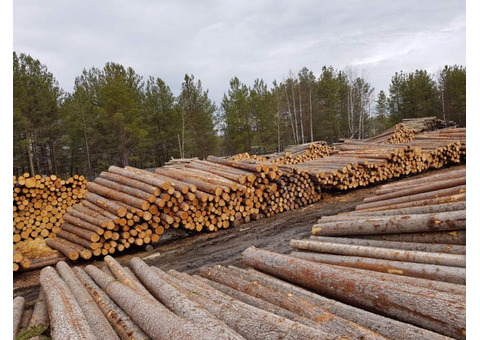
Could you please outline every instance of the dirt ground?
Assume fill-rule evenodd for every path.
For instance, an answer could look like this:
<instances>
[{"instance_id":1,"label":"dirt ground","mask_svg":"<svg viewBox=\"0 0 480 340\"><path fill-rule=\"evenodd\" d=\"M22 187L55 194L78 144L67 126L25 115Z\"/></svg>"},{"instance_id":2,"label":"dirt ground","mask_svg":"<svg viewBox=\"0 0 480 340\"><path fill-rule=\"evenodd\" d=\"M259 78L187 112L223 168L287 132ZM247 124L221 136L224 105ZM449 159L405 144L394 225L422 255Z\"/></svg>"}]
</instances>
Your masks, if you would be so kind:
<instances>
[{"instance_id":1,"label":"dirt ground","mask_svg":"<svg viewBox=\"0 0 480 340\"><path fill-rule=\"evenodd\" d=\"M322 216L333 215L343 212L351 211L367 197L371 195L379 185L363 188L344 193L330 194L324 194L324 198L320 202L295 210L282 213L272 217L250 222L235 228L230 228L214 233L205 233L190 235L185 230L167 230L161 242L147 251L143 248L134 250L130 249L121 255L113 255L119 262L125 265L133 256L143 258L149 265L153 265L165 270L172 269L191 273L203 266L224 265L232 265L242 266L241 253L247 248L251 246L267 249L282 253L290 252L289 243L291 239L298 239L310 236L312 225ZM21 295L26 299L27 307L33 304L38 295L40 269L31 272L15 273L13 278L14 296ZM83 266L90 264L101 266L104 262L100 260L94 262L74 263ZM416 177L422 177L427 175L441 172L447 169L441 169L427 172Z\"/></svg>"}]
</instances>

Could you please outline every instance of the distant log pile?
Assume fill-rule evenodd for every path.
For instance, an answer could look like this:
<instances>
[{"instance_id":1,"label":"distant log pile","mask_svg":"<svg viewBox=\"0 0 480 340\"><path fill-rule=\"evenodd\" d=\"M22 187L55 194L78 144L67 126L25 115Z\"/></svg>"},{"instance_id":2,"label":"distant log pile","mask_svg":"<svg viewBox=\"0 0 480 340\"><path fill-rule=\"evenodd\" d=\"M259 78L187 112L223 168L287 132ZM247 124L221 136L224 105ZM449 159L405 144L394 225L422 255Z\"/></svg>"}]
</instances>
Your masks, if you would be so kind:
<instances>
[{"instance_id":1,"label":"distant log pile","mask_svg":"<svg viewBox=\"0 0 480 340\"><path fill-rule=\"evenodd\" d=\"M47 244L52 248L57 250L71 260L83 259L120 252L132 245L140 246L158 242L164 231L169 228L182 228L193 231L214 231L297 208L318 201L322 195L310 180L308 175L294 169L281 169L275 164L255 164L240 162L209 156L206 161L194 160L183 164L181 168L158 168L151 172L130 167L122 168L112 166L87 185L88 192L82 202L69 208L63 217L64 222L56 238L48 239Z\"/></svg>"},{"instance_id":2,"label":"distant log pile","mask_svg":"<svg viewBox=\"0 0 480 340\"><path fill-rule=\"evenodd\" d=\"M341 190L346 190L410 174L415 174L433 168L438 168L451 164L458 164L465 160L466 148L466 129L454 128L417 134L415 140L407 144L374 143L365 141L347 140L336 146L339 151L330 157L320 158L300 164L294 165L296 169L309 173L312 180L326 190L336 189Z\"/></svg>"},{"instance_id":3,"label":"distant log pile","mask_svg":"<svg viewBox=\"0 0 480 340\"><path fill-rule=\"evenodd\" d=\"M164 164L164 167L178 168L182 168L187 164L200 159L197 158L199 157L196 157L192 158L179 158L175 159L173 158Z\"/></svg>"},{"instance_id":4,"label":"distant log pile","mask_svg":"<svg viewBox=\"0 0 480 340\"><path fill-rule=\"evenodd\" d=\"M386 143L393 144L398 144L407 143L413 141L415 138L415 133L403 124L398 124L395 126L395 130L391 137L386 140Z\"/></svg>"},{"instance_id":5,"label":"distant log pile","mask_svg":"<svg viewBox=\"0 0 480 340\"><path fill-rule=\"evenodd\" d=\"M456 123L449 121L445 121L435 117L425 117L423 118L419 118L403 119L402 122L367 140L368 142L381 143L392 143L390 144L407 143L415 139L415 135L420 133L456 127Z\"/></svg>"},{"instance_id":6,"label":"distant log pile","mask_svg":"<svg viewBox=\"0 0 480 340\"><path fill-rule=\"evenodd\" d=\"M285 151L286 152L260 156L254 155L249 155L248 153L244 153L231 157L231 159L236 161L247 160L268 161L277 164L296 164L305 162L313 159L327 157L334 152L334 148L329 146L325 142L315 142L298 145L289 146Z\"/></svg>"},{"instance_id":7,"label":"distant log pile","mask_svg":"<svg viewBox=\"0 0 480 340\"><path fill-rule=\"evenodd\" d=\"M27 173L22 176L17 177L13 176L13 241L14 245L22 241L28 241L39 237L44 238L55 235L60 229L60 225L63 223L62 217L68 208L80 201L84 196L86 192L86 179L82 176L76 175L65 180L63 180L54 175L43 177L39 175L31 176Z\"/></svg>"}]
</instances>

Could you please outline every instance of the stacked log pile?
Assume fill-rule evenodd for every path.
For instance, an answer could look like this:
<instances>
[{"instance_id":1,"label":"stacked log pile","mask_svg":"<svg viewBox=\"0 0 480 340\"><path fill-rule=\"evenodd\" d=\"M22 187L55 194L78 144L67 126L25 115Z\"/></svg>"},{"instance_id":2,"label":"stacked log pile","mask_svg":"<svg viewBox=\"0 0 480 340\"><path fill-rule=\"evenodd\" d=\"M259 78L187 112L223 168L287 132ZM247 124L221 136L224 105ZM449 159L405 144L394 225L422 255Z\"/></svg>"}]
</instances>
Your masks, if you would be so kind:
<instances>
[{"instance_id":1,"label":"stacked log pile","mask_svg":"<svg viewBox=\"0 0 480 340\"><path fill-rule=\"evenodd\" d=\"M259 271L294 284L282 288L293 296L298 296L299 289L294 285L307 289L300 291L312 301L328 299L332 310L338 311L337 307L331 306L338 302L348 304L355 312L343 310L341 315L358 323L391 339L466 339L466 287L462 284L402 275L403 270L392 268L388 273L371 270L376 264L370 264L369 268L352 266L350 261L340 261L324 260L328 254L318 253L308 254L310 258L300 257L293 253L289 255L280 254L252 247L244 251L243 260L245 264ZM431 258L450 259L449 265L429 265L446 267L453 273L448 275L455 276L464 269L464 255L443 253L439 256L426 251L410 251L429 254ZM334 243L325 243L321 241L309 241L323 244L332 244L338 248L350 246L369 248L370 252L378 251L376 247ZM387 248L379 248L391 253L408 252ZM318 294L314 299L311 292ZM365 315L367 310L371 318ZM411 262L414 269L416 262ZM380 316L384 321L378 321ZM389 319L392 324L387 324ZM256 285L254 280L252 286Z\"/></svg>"},{"instance_id":2,"label":"stacked log pile","mask_svg":"<svg viewBox=\"0 0 480 340\"><path fill-rule=\"evenodd\" d=\"M38 237L42 238L46 238L50 235L56 233L62 223L62 216L68 208L82 199L86 192L86 179L82 176L76 175L65 180L63 180L54 175L43 177L39 175L31 176L27 173L18 177L13 176L13 241L14 245L20 242L32 240Z\"/></svg>"},{"instance_id":3,"label":"stacked log pile","mask_svg":"<svg viewBox=\"0 0 480 340\"><path fill-rule=\"evenodd\" d=\"M239 154L232 157L230 159L238 161L245 160L255 160L264 162L267 161L277 164L299 164L313 159L326 157L335 152L333 147L329 146L323 141L314 142L291 146L287 147L285 152L261 156L255 155L250 155L246 153Z\"/></svg>"},{"instance_id":4,"label":"stacked log pile","mask_svg":"<svg viewBox=\"0 0 480 340\"><path fill-rule=\"evenodd\" d=\"M263 161L261 162L267 161L267 157L259 155L251 155L247 152L243 153L241 153L231 157L229 158L234 161L252 160Z\"/></svg>"},{"instance_id":5,"label":"stacked log pile","mask_svg":"<svg viewBox=\"0 0 480 340\"><path fill-rule=\"evenodd\" d=\"M352 212L323 217L313 226L311 239L291 240L290 244L296 251L287 256L249 248L244 255L246 264L265 272L301 285L326 296L446 335L458 339L465 339L466 238L465 167L444 173L385 185L379 188L373 196L367 198ZM381 293L382 304L377 302Z\"/></svg>"},{"instance_id":6,"label":"stacked log pile","mask_svg":"<svg viewBox=\"0 0 480 340\"><path fill-rule=\"evenodd\" d=\"M344 322L350 327L342 331L340 322L326 322L309 320L305 317L278 307L274 308L258 306L254 303L245 302L240 298L233 298L227 294L205 283L204 279L172 271L164 272L136 258L130 261L130 269L126 269L108 255L105 259L107 266L103 271L89 264L84 270L77 267L72 269L64 262L59 262L55 267L46 267L41 271L40 280L48 311L50 335L53 339L67 338L74 339L260 339L338 339L328 333L328 329L335 329L343 334L350 332L367 335L364 339L382 339L371 332L352 323Z\"/></svg>"},{"instance_id":7,"label":"stacked log pile","mask_svg":"<svg viewBox=\"0 0 480 340\"><path fill-rule=\"evenodd\" d=\"M295 169L281 169L275 164L255 164L233 161L211 156L205 161L194 160L185 163L181 168L158 168L151 172L130 167L122 168L113 166L87 185L88 192L82 202L69 208L63 217L64 223L56 237L46 241L50 247L59 251L70 260L83 259L120 252L132 245L140 246L158 242L165 229L179 227L193 231L214 231L269 216L316 202L321 196L318 190L310 180L308 175Z\"/></svg>"},{"instance_id":8,"label":"stacked log pile","mask_svg":"<svg viewBox=\"0 0 480 340\"><path fill-rule=\"evenodd\" d=\"M393 144L401 144L410 142L415 139L415 133L403 124L398 124L395 126L395 130L393 133L391 137L386 140L386 143Z\"/></svg>"},{"instance_id":9,"label":"stacked log pile","mask_svg":"<svg viewBox=\"0 0 480 340\"><path fill-rule=\"evenodd\" d=\"M23 254L19 251L15 249L13 249L13 270L14 272L19 270L20 266L20 264L23 260L24 259Z\"/></svg>"},{"instance_id":10,"label":"stacked log pile","mask_svg":"<svg viewBox=\"0 0 480 340\"><path fill-rule=\"evenodd\" d=\"M195 158L181 158L175 159L173 158L165 163L164 162L164 167L178 168L182 168L187 164L192 162L198 160L198 157L193 157Z\"/></svg>"},{"instance_id":11,"label":"stacked log pile","mask_svg":"<svg viewBox=\"0 0 480 340\"><path fill-rule=\"evenodd\" d=\"M178 162L179 166L158 168L151 171L142 170L131 167L121 168L113 166L87 185L88 192L80 203L71 206L63 216L63 224L56 237L47 239L46 244L71 260L84 259L123 251L134 245L139 246L158 242L165 229L181 228L191 231L215 231L301 207L319 200L323 190L344 190L451 164L458 164L465 159L466 149L465 138L466 130L456 128L418 134L416 140L406 144L375 143L349 140L337 146L338 150L329 156L295 164L278 164L268 161L244 160L240 161L210 156L204 161L193 159ZM325 143L317 143L319 148L325 147ZM303 149L297 150L310 150L310 146Z\"/></svg>"},{"instance_id":12,"label":"stacked log pile","mask_svg":"<svg viewBox=\"0 0 480 340\"><path fill-rule=\"evenodd\" d=\"M454 128L418 134L415 140L407 144L374 143L365 141L346 140L341 144L336 146L339 151L329 157L319 158L293 166L310 174L312 180L324 190L346 190L406 175L418 173L429 169L441 167L452 164L458 164L465 160L466 148L466 130Z\"/></svg>"},{"instance_id":13,"label":"stacked log pile","mask_svg":"<svg viewBox=\"0 0 480 340\"><path fill-rule=\"evenodd\" d=\"M105 257L105 266L101 269L91 265L71 268L64 262L42 269L40 276L42 294L35 306L42 304L50 317L46 319L50 332L40 329L40 334L58 338L66 337L92 339L99 337L107 339L321 339L415 339L429 340L465 339L465 286L451 283L405 278L399 282L393 274L383 274L357 269L320 263L258 249L252 247L243 252L243 261L252 269L242 269L231 266L227 267L202 268L199 276L169 270L165 272L137 258L130 259L128 268L123 266L110 256ZM34 331L28 322L23 334ZM20 296L16 305L23 305ZM382 296L379 304L379 291Z\"/></svg>"},{"instance_id":14,"label":"stacked log pile","mask_svg":"<svg viewBox=\"0 0 480 340\"><path fill-rule=\"evenodd\" d=\"M424 132L456 127L455 123L451 121L445 121L435 117L424 117L422 118L417 118L403 119L402 122L369 139L366 141L378 143L404 143L409 142L415 139L415 135Z\"/></svg>"}]
</instances>

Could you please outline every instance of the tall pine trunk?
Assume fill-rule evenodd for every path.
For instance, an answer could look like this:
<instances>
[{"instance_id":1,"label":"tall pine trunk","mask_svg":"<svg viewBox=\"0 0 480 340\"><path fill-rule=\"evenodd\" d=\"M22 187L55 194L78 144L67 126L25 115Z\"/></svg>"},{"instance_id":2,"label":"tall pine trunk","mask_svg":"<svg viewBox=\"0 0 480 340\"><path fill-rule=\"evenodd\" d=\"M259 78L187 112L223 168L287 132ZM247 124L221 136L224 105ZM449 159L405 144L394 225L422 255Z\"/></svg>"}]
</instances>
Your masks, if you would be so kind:
<instances>
[{"instance_id":1,"label":"tall pine trunk","mask_svg":"<svg viewBox=\"0 0 480 340\"><path fill-rule=\"evenodd\" d=\"M299 82L298 94L299 96L299 108L300 122L301 136L301 140L302 144L305 143L304 129L303 120L302 104L301 91L301 83Z\"/></svg>"},{"instance_id":2,"label":"tall pine trunk","mask_svg":"<svg viewBox=\"0 0 480 340\"><path fill-rule=\"evenodd\" d=\"M310 140L312 143L314 139L313 136L313 118L312 101L312 91L310 86L309 91L309 101L310 125Z\"/></svg>"}]
</instances>

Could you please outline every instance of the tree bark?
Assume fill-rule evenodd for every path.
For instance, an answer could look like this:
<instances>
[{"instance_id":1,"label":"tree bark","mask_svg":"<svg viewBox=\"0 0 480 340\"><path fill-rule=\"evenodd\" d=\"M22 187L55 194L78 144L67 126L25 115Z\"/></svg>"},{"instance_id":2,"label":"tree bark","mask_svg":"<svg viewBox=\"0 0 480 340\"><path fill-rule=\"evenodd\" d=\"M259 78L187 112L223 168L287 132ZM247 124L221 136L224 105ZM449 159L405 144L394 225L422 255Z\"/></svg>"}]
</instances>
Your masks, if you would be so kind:
<instances>
[{"instance_id":1,"label":"tree bark","mask_svg":"<svg viewBox=\"0 0 480 340\"><path fill-rule=\"evenodd\" d=\"M17 296L13 301L13 338L14 340L20 328L20 326L23 314L24 314L25 300L22 296Z\"/></svg>"},{"instance_id":2,"label":"tree bark","mask_svg":"<svg viewBox=\"0 0 480 340\"><path fill-rule=\"evenodd\" d=\"M72 270L65 262L62 261L57 263L56 268L61 277L67 285L80 306L87 321L95 335L100 338L103 339L115 340L119 338L116 333L107 320L100 309L81 282L79 280Z\"/></svg>"},{"instance_id":3,"label":"tree bark","mask_svg":"<svg viewBox=\"0 0 480 340\"><path fill-rule=\"evenodd\" d=\"M40 282L44 291L50 318L51 332L52 339L66 340L71 339L75 339L96 340L97 338L86 320L84 315L79 305L66 284L58 275L52 267L45 267L40 273Z\"/></svg>"},{"instance_id":4,"label":"tree bark","mask_svg":"<svg viewBox=\"0 0 480 340\"><path fill-rule=\"evenodd\" d=\"M411 233L466 230L466 211L456 211L450 212L409 215L377 216L370 218L358 219L356 222L346 221L319 223L313 226L312 231L313 235L324 236L357 235L376 234Z\"/></svg>"},{"instance_id":5,"label":"tree bark","mask_svg":"<svg viewBox=\"0 0 480 340\"><path fill-rule=\"evenodd\" d=\"M262 285L255 281L247 281L231 273L225 268L214 267L212 268L202 268L199 274L209 279L264 300L286 309L292 312L308 318L318 323L320 330L337 338L342 338L377 339L385 339L384 337L354 323L337 316L320 308L308 300L295 295L277 291L271 287Z\"/></svg>"},{"instance_id":6,"label":"tree bark","mask_svg":"<svg viewBox=\"0 0 480 340\"><path fill-rule=\"evenodd\" d=\"M288 280L317 292L351 304L383 314L459 339L465 339L466 319L465 297L440 292L430 289L387 282L372 277L362 269L363 275L340 267L297 259L292 257L250 247L243 254L243 260L245 264L281 278Z\"/></svg>"},{"instance_id":7,"label":"tree bark","mask_svg":"<svg viewBox=\"0 0 480 340\"><path fill-rule=\"evenodd\" d=\"M115 330L118 336L123 340L129 340L133 339L144 340L150 339L131 319L124 311L117 306L103 290L98 287L95 283L83 270L76 266L73 270L78 278L82 283L95 301L111 325Z\"/></svg>"},{"instance_id":8,"label":"tree bark","mask_svg":"<svg viewBox=\"0 0 480 340\"><path fill-rule=\"evenodd\" d=\"M231 266L228 267L238 275L249 280L256 280L261 283L274 287L279 290L289 292L304 297L313 302L318 306L348 320L350 320L367 328L371 329L388 338L393 339L424 340L446 340L451 338L415 326L411 324L402 322L349 305L323 296L276 278L253 269L246 270Z\"/></svg>"},{"instance_id":9,"label":"tree bark","mask_svg":"<svg viewBox=\"0 0 480 340\"><path fill-rule=\"evenodd\" d=\"M453 267L406 262L351 256L346 256L305 252L292 252L291 256L302 259L329 264L375 271L386 273L413 277L431 280L446 282L463 285L466 285L466 272L465 268Z\"/></svg>"},{"instance_id":10,"label":"tree bark","mask_svg":"<svg viewBox=\"0 0 480 340\"><path fill-rule=\"evenodd\" d=\"M202 306L188 299L186 295L182 293L166 281L161 278L155 271L138 258L134 258L129 262L135 273L148 290L163 304L179 316L203 325L226 339L245 339L232 330L224 323L205 310Z\"/></svg>"},{"instance_id":11,"label":"tree bark","mask_svg":"<svg viewBox=\"0 0 480 340\"><path fill-rule=\"evenodd\" d=\"M224 321L228 326L247 339L263 339L267 340L280 339L296 339L300 340L313 339L328 339L328 334L318 330L305 326L305 325L282 318L276 315L254 307L232 298L210 287L206 288L204 284L191 276L179 273L173 271L169 271L170 278L165 278L172 283L191 299L202 305L211 313L218 318Z\"/></svg>"},{"instance_id":12,"label":"tree bark","mask_svg":"<svg viewBox=\"0 0 480 340\"><path fill-rule=\"evenodd\" d=\"M326 253L339 255L354 256L409 262L422 263L456 267L466 267L466 256L464 255L438 253L430 252L395 249L367 246L323 242L312 240L291 240L289 245L293 248L312 251L320 253Z\"/></svg>"}]
</instances>

